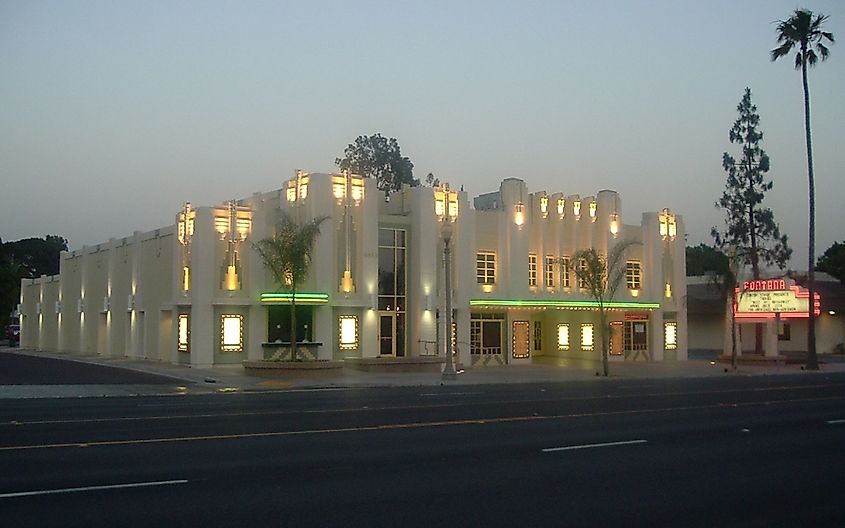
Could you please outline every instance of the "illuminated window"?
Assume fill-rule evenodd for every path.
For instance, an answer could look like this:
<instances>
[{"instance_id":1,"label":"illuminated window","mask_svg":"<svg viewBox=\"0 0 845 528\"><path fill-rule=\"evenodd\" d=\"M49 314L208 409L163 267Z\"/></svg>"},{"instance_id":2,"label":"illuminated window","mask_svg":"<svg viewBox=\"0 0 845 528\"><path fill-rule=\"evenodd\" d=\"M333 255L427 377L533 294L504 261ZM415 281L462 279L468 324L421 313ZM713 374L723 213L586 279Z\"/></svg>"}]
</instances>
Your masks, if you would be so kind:
<instances>
[{"instance_id":1,"label":"illuminated window","mask_svg":"<svg viewBox=\"0 0 845 528\"><path fill-rule=\"evenodd\" d=\"M225 314L221 316L221 350L224 352L243 352L243 316L234 314Z\"/></svg>"},{"instance_id":2,"label":"illuminated window","mask_svg":"<svg viewBox=\"0 0 845 528\"><path fill-rule=\"evenodd\" d=\"M571 288L570 275L570 269L571 261L569 256L565 256L561 258L561 266L560 270L561 276L561 288Z\"/></svg>"},{"instance_id":3,"label":"illuminated window","mask_svg":"<svg viewBox=\"0 0 845 528\"><path fill-rule=\"evenodd\" d=\"M545 285L548 289L554 287L554 266L555 260L552 255L547 255L545 258L545 267L544 269Z\"/></svg>"},{"instance_id":4,"label":"illuminated window","mask_svg":"<svg viewBox=\"0 0 845 528\"><path fill-rule=\"evenodd\" d=\"M190 352L190 339L189 314L179 314L178 319L178 352Z\"/></svg>"},{"instance_id":5,"label":"illuminated window","mask_svg":"<svg viewBox=\"0 0 845 528\"><path fill-rule=\"evenodd\" d=\"M477 284L495 284L496 253L491 252L477 252Z\"/></svg>"},{"instance_id":6,"label":"illuminated window","mask_svg":"<svg viewBox=\"0 0 845 528\"><path fill-rule=\"evenodd\" d=\"M594 349L594 324L581 324L581 349L585 351L590 351Z\"/></svg>"},{"instance_id":7,"label":"illuminated window","mask_svg":"<svg viewBox=\"0 0 845 528\"><path fill-rule=\"evenodd\" d=\"M634 289L638 290L641 289L641 282L642 278L641 262L636 260L631 260L626 262L626 284L628 289Z\"/></svg>"},{"instance_id":8,"label":"illuminated window","mask_svg":"<svg viewBox=\"0 0 845 528\"><path fill-rule=\"evenodd\" d=\"M184 266L182 276L182 287L183 291L190 291L190 269L188 266Z\"/></svg>"},{"instance_id":9,"label":"illuminated window","mask_svg":"<svg viewBox=\"0 0 845 528\"><path fill-rule=\"evenodd\" d=\"M358 348L358 318L355 316L339 316L339 348L342 350L350 350Z\"/></svg>"},{"instance_id":10,"label":"illuminated window","mask_svg":"<svg viewBox=\"0 0 845 528\"><path fill-rule=\"evenodd\" d=\"M557 334L558 350L570 350L570 343L569 324L558 324L557 330Z\"/></svg>"},{"instance_id":11,"label":"illuminated window","mask_svg":"<svg viewBox=\"0 0 845 528\"><path fill-rule=\"evenodd\" d=\"M512 351L514 359L527 358L530 356L529 339L529 325L528 321L514 321L512 327Z\"/></svg>"},{"instance_id":12,"label":"illuminated window","mask_svg":"<svg viewBox=\"0 0 845 528\"><path fill-rule=\"evenodd\" d=\"M542 351L542 325L541 321L533 321L533 351Z\"/></svg>"},{"instance_id":13,"label":"illuminated window","mask_svg":"<svg viewBox=\"0 0 845 528\"><path fill-rule=\"evenodd\" d=\"M666 350L673 350L677 349L677 322L664 322L664 344Z\"/></svg>"},{"instance_id":14,"label":"illuminated window","mask_svg":"<svg viewBox=\"0 0 845 528\"><path fill-rule=\"evenodd\" d=\"M529 264L528 268L529 274L529 286L533 287L537 287L537 255L532 253L533 254L529 254Z\"/></svg>"}]
</instances>

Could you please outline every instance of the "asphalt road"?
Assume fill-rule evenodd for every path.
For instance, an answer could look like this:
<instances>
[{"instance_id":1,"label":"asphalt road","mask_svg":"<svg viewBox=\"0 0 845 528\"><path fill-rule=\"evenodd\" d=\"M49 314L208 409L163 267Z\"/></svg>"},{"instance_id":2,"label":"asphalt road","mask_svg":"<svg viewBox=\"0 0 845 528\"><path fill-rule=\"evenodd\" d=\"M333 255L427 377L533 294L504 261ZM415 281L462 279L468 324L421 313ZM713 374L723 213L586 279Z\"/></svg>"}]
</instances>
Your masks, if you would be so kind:
<instances>
[{"instance_id":1,"label":"asphalt road","mask_svg":"<svg viewBox=\"0 0 845 528\"><path fill-rule=\"evenodd\" d=\"M5 401L0 409L0 519L8 526L276 526L845 526L845 454L845 375L823 373L815 375L673 380L605 380L560 384L295 391L259 394Z\"/></svg>"}]
</instances>

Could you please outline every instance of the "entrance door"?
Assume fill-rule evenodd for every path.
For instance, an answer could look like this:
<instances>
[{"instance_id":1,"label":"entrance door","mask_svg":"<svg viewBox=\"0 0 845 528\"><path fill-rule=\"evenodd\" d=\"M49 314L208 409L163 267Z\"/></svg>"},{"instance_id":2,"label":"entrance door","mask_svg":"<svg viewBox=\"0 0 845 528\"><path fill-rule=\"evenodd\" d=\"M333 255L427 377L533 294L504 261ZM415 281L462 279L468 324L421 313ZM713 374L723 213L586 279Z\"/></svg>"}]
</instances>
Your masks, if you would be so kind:
<instances>
[{"instance_id":1,"label":"entrance door","mask_svg":"<svg viewBox=\"0 0 845 528\"><path fill-rule=\"evenodd\" d=\"M379 312L379 354L385 356L396 356L396 314L393 312Z\"/></svg>"},{"instance_id":2,"label":"entrance door","mask_svg":"<svg viewBox=\"0 0 845 528\"><path fill-rule=\"evenodd\" d=\"M648 350L648 320L630 320L625 322L624 335L625 355L626 359L651 359Z\"/></svg>"}]
</instances>

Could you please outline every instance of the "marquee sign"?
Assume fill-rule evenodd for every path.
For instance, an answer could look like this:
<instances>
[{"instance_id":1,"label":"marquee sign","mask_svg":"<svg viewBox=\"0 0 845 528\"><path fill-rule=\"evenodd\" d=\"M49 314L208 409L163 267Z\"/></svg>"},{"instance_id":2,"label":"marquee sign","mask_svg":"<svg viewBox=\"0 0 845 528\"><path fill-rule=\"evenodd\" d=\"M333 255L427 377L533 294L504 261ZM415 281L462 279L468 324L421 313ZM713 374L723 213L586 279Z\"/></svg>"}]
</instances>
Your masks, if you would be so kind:
<instances>
[{"instance_id":1,"label":"marquee sign","mask_svg":"<svg viewBox=\"0 0 845 528\"><path fill-rule=\"evenodd\" d=\"M783 279L771 279L769 280L761 280L745 281L742 288L736 288L736 297L734 308L736 318L773 318L777 316L781 318L809 318L809 291L794 284L790 285ZM815 292L814 310L816 315L820 315L820 296Z\"/></svg>"}]
</instances>

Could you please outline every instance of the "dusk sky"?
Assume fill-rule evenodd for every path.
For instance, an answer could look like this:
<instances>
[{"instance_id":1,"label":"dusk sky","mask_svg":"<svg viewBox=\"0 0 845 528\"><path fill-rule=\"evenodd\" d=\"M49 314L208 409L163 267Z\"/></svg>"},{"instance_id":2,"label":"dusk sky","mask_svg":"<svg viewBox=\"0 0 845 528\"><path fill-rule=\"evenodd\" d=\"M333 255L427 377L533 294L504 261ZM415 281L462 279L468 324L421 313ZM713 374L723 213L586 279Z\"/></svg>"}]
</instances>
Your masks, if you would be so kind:
<instances>
[{"instance_id":1,"label":"dusk sky","mask_svg":"<svg viewBox=\"0 0 845 528\"><path fill-rule=\"evenodd\" d=\"M722 152L739 153L727 140L744 88L752 88L775 186L766 199L794 249L791 268L807 268L807 179L801 79L791 56L772 64L768 52L776 46L774 20L786 18L799 6L831 16L826 28L845 41L845 2L817 0L799 5L794 0L514 2L475 1L377 2L124 2L0 1L0 237L5 241L54 233L68 238L71 250L170 224L184 200L201 207L281 187L297 167L312 172L333 172L335 159L357 135L379 133L397 139L420 179L430 172L473 195L496 190L506 177L524 178L530 189L591 195L602 189L616 189L622 197L624 223L640 223L640 213L668 207L686 217L688 244L711 243L710 228L724 221L714 204L723 190ZM845 235L845 44L832 45L830 59L810 71L817 202L817 255Z\"/></svg>"}]
</instances>

